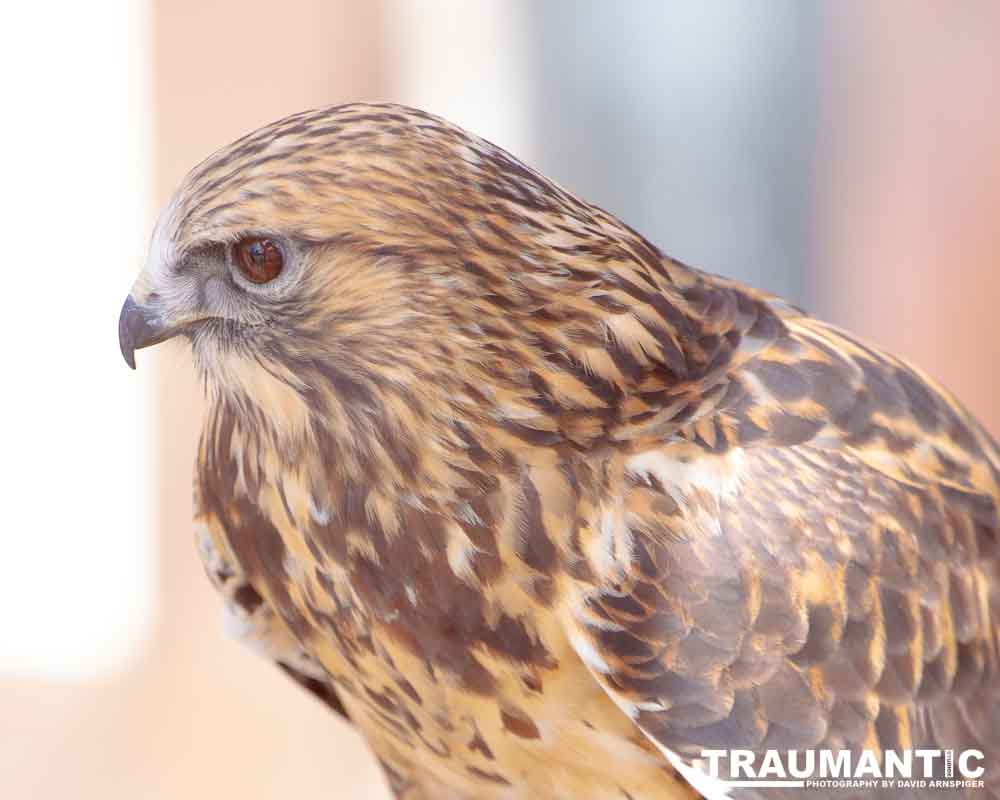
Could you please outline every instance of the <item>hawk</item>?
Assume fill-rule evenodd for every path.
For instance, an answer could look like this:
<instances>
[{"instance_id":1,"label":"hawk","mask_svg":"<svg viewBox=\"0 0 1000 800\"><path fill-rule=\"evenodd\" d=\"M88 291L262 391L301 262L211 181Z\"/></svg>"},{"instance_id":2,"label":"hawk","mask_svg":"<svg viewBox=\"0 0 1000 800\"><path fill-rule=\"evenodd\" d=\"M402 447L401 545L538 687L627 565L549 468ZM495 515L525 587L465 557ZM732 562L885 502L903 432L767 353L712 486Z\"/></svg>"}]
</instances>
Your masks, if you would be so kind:
<instances>
[{"instance_id":1,"label":"hawk","mask_svg":"<svg viewBox=\"0 0 1000 800\"><path fill-rule=\"evenodd\" d=\"M608 213L579 199L495 146L427 113L391 104L356 104L301 112L251 133L209 157L189 173L156 225L147 262L121 312L119 331L123 357L134 367L134 351L178 335L188 340L209 401L194 481L200 554L241 635L362 731L397 796L409 800L523 798L670 800L722 793L702 770L705 749L873 751L976 748L990 766L1000 754L997 597L1000 454L990 438L953 397L914 367L770 295L683 265Z\"/></svg>"}]
</instances>

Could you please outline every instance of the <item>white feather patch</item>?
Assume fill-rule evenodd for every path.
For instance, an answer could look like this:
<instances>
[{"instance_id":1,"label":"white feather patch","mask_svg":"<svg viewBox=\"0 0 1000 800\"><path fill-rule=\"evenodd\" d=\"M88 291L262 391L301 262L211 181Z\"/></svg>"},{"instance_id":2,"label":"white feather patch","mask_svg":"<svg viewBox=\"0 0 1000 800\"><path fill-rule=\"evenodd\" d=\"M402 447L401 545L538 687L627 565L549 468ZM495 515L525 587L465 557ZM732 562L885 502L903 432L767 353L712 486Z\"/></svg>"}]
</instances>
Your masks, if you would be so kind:
<instances>
[{"instance_id":1,"label":"white feather patch","mask_svg":"<svg viewBox=\"0 0 1000 800\"><path fill-rule=\"evenodd\" d=\"M581 659L590 669L603 674L610 672L610 668L585 635L575 630L570 632L570 641L576 653Z\"/></svg>"},{"instance_id":2,"label":"white feather patch","mask_svg":"<svg viewBox=\"0 0 1000 800\"><path fill-rule=\"evenodd\" d=\"M626 470L636 476L651 476L661 483L674 499L680 501L691 490L706 491L721 499L732 496L738 492L746 459L745 453L738 448L723 455L705 455L687 463L671 458L661 448L636 454L626 462Z\"/></svg>"}]
</instances>

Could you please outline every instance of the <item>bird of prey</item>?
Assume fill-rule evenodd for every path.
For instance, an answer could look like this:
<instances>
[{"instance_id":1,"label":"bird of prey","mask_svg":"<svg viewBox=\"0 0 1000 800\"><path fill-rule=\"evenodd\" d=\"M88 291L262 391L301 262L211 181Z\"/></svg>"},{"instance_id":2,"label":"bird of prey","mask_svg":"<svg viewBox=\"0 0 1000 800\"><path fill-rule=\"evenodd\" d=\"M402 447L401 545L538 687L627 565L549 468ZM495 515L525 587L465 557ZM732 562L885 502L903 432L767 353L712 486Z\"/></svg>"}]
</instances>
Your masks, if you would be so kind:
<instances>
[{"instance_id":1,"label":"bird of prey","mask_svg":"<svg viewBox=\"0 0 1000 800\"><path fill-rule=\"evenodd\" d=\"M984 753L985 789L930 790L925 796L996 796L1000 734L997 589L1000 459L996 445L954 398L917 369L773 296L681 264L614 216L579 199L501 149L434 116L394 104L354 104L299 113L251 133L210 156L188 174L156 225L147 262L122 310L118 329L124 358L134 367L134 350L177 336L188 339L209 400L195 477L197 541L206 567L244 637L361 730L397 797L412 800L486 799L661 800L746 791L757 796L845 796L818 790L735 789L706 779L704 749L874 752L974 748ZM924 796L919 789L893 789L883 797Z\"/></svg>"}]
</instances>

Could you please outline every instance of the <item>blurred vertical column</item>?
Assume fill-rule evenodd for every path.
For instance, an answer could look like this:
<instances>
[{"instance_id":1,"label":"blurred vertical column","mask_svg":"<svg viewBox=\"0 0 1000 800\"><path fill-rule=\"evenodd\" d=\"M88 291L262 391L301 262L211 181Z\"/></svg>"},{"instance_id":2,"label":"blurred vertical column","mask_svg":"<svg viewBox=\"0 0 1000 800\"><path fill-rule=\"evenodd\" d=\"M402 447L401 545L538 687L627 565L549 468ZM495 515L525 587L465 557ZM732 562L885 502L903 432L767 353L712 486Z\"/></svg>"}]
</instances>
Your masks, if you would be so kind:
<instances>
[{"instance_id":1,"label":"blurred vertical column","mask_svg":"<svg viewBox=\"0 0 1000 800\"><path fill-rule=\"evenodd\" d=\"M813 160L818 80L818 11L815 4L784 0L753 4L715 0L669 4L656 0L614 3L585 0L551 0L531 5L533 44L538 64L534 95L540 169L582 196L616 214L672 256L708 270L734 277L801 301L811 293Z\"/></svg>"},{"instance_id":2,"label":"blurred vertical column","mask_svg":"<svg viewBox=\"0 0 1000 800\"><path fill-rule=\"evenodd\" d=\"M499 145L529 162L536 154L531 98L532 83L538 79L527 25L534 19L524 0L387 0L385 7L386 34L392 58L387 58L389 88L392 99L439 115Z\"/></svg>"},{"instance_id":3,"label":"blurred vertical column","mask_svg":"<svg viewBox=\"0 0 1000 800\"><path fill-rule=\"evenodd\" d=\"M950 4L891 1L878 3L846 2L826 5L825 117L819 155L818 251L823 262L821 298L827 315L918 363L953 390L994 432L1000 430L1000 191L1000 5L986 0Z\"/></svg>"},{"instance_id":4,"label":"blurred vertical column","mask_svg":"<svg viewBox=\"0 0 1000 800\"><path fill-rule=\"evenodd\" d=\"M146 775L155 776L154 785L130 797L385 797L385 785L365 747L353 731L256 654L225 636L221 624L221 607L203 573L192 538L191 477L202 413L202 389L195 379L186 346L171 343L149 355L157 368L158 485L162 615L155 647L136 693L135 735L147 739L139 757ZM377 96L383 93L383 54L381 4L314 0L285 0L277 4L261 0L154 0L155 193L161 207L189 169L214 150L257 127L299 110Z\"/></svg>"}]
</instances>

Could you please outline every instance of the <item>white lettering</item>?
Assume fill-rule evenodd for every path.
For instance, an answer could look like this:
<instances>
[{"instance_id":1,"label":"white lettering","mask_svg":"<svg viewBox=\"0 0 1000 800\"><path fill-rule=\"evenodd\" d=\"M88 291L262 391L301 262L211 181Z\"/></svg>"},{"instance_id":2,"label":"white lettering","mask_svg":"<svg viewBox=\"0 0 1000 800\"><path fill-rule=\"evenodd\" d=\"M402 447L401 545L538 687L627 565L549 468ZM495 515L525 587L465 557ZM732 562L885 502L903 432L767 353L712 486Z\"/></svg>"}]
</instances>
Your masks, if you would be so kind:
<instances>
[{"instance_id":1,"label":"white lettering","mask_svg":"<svg viewBox=\"0 0 1000 800\"><path fill-rule=\"evenodd\" d=\"M866 775L877 778L882 777L878 761L873 751L866 749L862 751L860 759L855 769L854 778L860 778Z\"/></svg>"},{"instance_id":2,"label":"white lettering","mask_svg":"<svg viewBox=\"0 0 1000 800\"><path fill-rule=\"evenodd\" d=\"M941 750L919 749L915 751L916 757L924 761L923 773L923 777L928 778L933 776L933 764L935 759L941 755Z\"/></svg>"},{"instance_id":3,"label":"white lettering","mask_svg":"<svg viewBox=\"0 0 1000 800\"><path fill-rule=\"evenodd\" d=\"M834 778L849 777L851 770L851 755L850 751L844 750L837 751L837 756L834 755L834 751L828 750L822 750L820 757L820 776L824 778Z\"/></svg>"},{"instance_id":4,"label":"white lettering","mask_svg":"<svg viewBox=\"0 0 1000 800\"><path fill-rule=\"evenodd\" d=\"M805 760L805 764L801 769L798 764L799 751L791 750L788 754L789 760L788 773L795 778L807 778L813 776L815 769L815 750L804 750Z\"/></svg>"},{"instance_id":5,"label":"white lettering","mask_svg":"<svg viewBox=\"0 0 1000 800\"><path fill-rule=\"evenodd\" d=\"M713 777L718 778L720 769L719 762L728 752L724 750L701 750L701 758L708 761L708 766L707 773Z\"/></svg>"},{"instance_id":6,"label":"white lettering","mask_svg":"<svg viewBox=\"0 0 1000 800\"><path fill-rule=\"evenodd\" d=\"M738 750L733 750L730 756L730 777L735 778L742 777L752 779L756 778L753 769L753 763L754 755L752 751Z\"/></svg>"},{"instance_id":7,"label":"white lettering","mask_svg":"<svg viewBox=\"0 0 1000 800\"><path fill-rule=\"evenodd\" d=\"M776 750L766 750L762 765L758 773L759 778L769 777L786 778L787 776L780 756L780 752Z\"/></svg>"},{"instance_id":8,"label":"white lettering","mask_svg":"<svg viewBox=\"0 0 1000 800\"><path fill-rule=\"evenodd\" d=\"M973 769L968 768L968 762L970 758L974 758L980 762L985 758L983 752L973 749L962 751L959 757L958 764L960 774L965 778L970 779L980 778L984 772L984 767L980 766Z\"/></svg>"}]
</instances>

